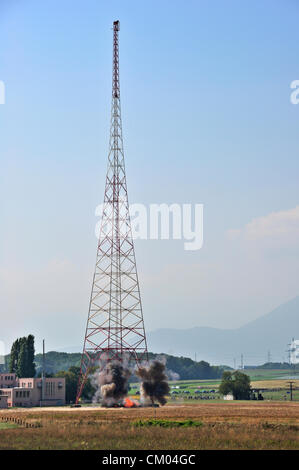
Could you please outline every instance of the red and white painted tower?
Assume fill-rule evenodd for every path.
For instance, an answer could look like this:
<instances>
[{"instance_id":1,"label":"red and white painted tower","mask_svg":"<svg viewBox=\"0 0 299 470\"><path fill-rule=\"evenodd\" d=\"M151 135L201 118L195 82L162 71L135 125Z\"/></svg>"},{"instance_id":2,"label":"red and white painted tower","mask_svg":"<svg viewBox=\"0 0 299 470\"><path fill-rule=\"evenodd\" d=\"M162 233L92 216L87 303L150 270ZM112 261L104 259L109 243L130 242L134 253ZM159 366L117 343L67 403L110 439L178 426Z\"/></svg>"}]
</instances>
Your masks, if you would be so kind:
<instances>
[{"instance_id":1,"label":"red and white painted tower","mask_svg":"<svg viewBox=\"0 0 299 470\"><path fill-rule=\"evenodd\" d=\"M120 25L117 20L113 24L113 64L111 122L108 163L103 210L96 261L91 293L78 388L77 397L78 402L91 369L102 354L106 353L108 360L122 361L125 356L135 360L137 364L142 360L147 359L147 347L142 308L130 219L124 158L120 98L119 65L119 35Z\"/></svg>"}]
</instances>

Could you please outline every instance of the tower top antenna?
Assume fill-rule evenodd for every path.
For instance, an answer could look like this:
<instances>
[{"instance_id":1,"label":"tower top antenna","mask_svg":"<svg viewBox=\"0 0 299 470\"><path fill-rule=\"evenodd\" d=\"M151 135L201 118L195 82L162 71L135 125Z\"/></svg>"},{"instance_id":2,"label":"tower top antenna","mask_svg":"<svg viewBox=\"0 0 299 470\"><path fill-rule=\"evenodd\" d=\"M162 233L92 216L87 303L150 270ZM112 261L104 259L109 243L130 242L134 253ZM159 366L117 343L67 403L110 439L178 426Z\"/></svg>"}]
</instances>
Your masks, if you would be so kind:
<instances>
[{"instance_id":1,"label":"tower top antenna","mask_svg":"<svg viewBox=\"0 0 299 470\"><path fill-rule=\"evenodd\" d=\"M113 27L114 31L119 31L120 29L120 24L119 20L113 22Z\"/></svg>"}]
</instances>

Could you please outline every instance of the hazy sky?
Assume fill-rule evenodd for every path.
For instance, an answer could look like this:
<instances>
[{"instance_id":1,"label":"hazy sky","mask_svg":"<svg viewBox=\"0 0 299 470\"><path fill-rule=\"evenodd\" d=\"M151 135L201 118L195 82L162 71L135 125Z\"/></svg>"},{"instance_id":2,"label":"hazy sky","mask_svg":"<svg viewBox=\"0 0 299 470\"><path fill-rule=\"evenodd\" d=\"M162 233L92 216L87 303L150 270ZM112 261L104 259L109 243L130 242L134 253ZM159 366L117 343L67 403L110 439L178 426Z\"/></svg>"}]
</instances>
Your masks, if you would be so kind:
<instances>
[{"instance_id":1,"label":"hazy sky","mask_svg":"<svg viewBox=\"0 0 299 470\"><path fill-rule=\"evenodd\" d=\"M149 203L204 203L204 245L200 251L184 251L183 241L137 241L136 250L146 328L208 326L227 328L241 326L298 294L299 242L299 107L290 103L291 82L299 78L298 44L299 40L298 18L299 6L297 0L196 0L124 0L111 2L98 0L0 0L0 78L6 85L6 105L0 105L0 155L1 161L0 200L1 220L0 243L0 302L1 314L0 337L8 347L14 338L29 333L35 334L37 350L41 349L42 338L46 338L47 348L63 350L71 346L82 346L97 243L94 233L96 207L103 199L109 133L112 55L112 21L120 19L120 55L122 110L127 176L130 202Z\"/></svg>"}]
</instances>

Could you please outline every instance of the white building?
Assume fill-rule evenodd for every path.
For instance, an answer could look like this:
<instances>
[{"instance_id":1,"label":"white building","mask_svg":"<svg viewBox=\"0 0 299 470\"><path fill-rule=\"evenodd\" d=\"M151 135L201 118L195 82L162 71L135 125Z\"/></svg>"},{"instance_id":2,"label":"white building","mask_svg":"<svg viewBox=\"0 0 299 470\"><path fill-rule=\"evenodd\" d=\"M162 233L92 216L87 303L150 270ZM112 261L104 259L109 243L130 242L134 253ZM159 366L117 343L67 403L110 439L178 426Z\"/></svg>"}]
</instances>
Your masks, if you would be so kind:
<instances>
[{"instance_id":1,"label":"white building","mask_svg":"<svg viewBox=\"0 0 299 470\"><path fill-rule=\"evenodd\" d=\"M225 400L234 400L234 398L233 394L226 394L228 395L224 395L223 398Z\"/></svg>"}]
</instances>

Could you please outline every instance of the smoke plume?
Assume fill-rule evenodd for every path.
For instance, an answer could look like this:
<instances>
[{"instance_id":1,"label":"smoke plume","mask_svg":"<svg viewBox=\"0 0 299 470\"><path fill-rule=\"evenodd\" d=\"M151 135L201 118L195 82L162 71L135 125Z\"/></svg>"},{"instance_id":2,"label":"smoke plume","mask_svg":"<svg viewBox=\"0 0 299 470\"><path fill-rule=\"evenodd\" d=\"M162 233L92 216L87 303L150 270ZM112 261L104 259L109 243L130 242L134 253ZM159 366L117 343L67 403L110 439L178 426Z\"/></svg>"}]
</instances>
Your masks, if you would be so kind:
<instances>
[{"instance_id":1,"label":"smoke plume","mask_svg":"<svg viewBox=\"0 0 299 470\"><path fill-rule=\"evenodd\" d=\"M121 401L127 394L129 389L128 381L131 374L128 368L124 367L121 363L114 361L116 362L110 362L104 366L102 370L97 374L97 382L99 389L99 393L95 395L100 395L102 399L101 402L103 406L112 406L117 403Z\"/></svg>"},{"instance_id":2,"label":"smoke plume","mask_svg":"<svg viewBox=\"0 0 299 470\"><path fill-rule=\"evenodd\" d=\"M148 366L144 366L139 368L136 372L137 376L142 380L140 391L141 400L144 405L150 404L154 404L155 400L159 402L161 405L165 405L167 401L165 397L170 391L165 370L165 366L162 362L155 360Z\"/></svg>"}]
</instances>

